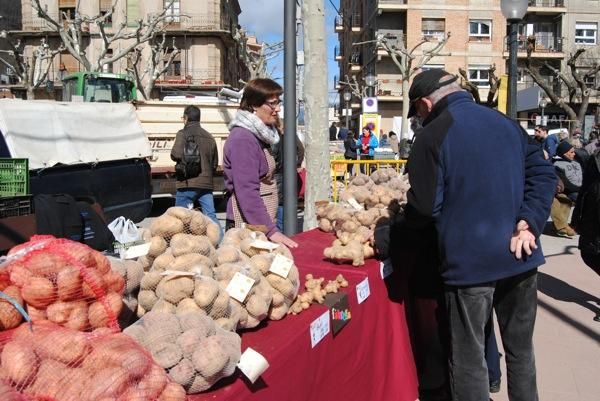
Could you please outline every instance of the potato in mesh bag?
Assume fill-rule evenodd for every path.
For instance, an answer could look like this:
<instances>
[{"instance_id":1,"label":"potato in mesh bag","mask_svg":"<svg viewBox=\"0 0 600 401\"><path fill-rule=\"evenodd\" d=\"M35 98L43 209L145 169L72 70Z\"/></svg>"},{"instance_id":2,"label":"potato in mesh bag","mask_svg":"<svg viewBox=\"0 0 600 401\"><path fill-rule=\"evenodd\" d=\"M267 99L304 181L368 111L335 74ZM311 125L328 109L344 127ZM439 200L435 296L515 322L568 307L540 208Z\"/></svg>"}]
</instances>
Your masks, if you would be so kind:
<instances>
[{"instance_id":1,"label":"potato in mesh bag","mask_svg":"<svg viewBox=\"0 0 600 401\"><path fill-rule=\"evenodd\" d=\"M221 379L229 376L233 373L241 355L241 339L236 333L224 330L217 325L210 317L194 314L171 315L152 311L147 314L135 324L125 329L124 333L132 337L148 350L159 364L167 371L170 378L175 382L183 386L188 394L194 394L208 389Z\"/></svg>"}]
</instances>

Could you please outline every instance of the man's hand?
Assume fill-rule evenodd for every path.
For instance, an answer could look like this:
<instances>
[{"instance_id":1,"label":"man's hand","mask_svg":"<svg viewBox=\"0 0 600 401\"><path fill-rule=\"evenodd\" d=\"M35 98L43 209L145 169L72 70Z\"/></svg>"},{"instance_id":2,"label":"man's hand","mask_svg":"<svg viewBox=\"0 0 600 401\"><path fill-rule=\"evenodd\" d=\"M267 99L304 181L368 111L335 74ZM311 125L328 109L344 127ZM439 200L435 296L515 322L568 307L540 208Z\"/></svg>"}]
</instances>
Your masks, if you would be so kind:
<instances>
[{"instance_id":1,"label":"man's hand","mask_svg":"<svg viewBox=\"0 0 600 401\"><path fill-rule=\"evenodd\" d=\"M529 229L527 222L521 219L517 224L514 232L511 239L510 244L510 249L511 253L514 253L517 259L521 259L523 255L522 252L524 251L527 256L532 254L533 250L537 249L536 239L533 233Z\"/></svg>"}]
</instances>

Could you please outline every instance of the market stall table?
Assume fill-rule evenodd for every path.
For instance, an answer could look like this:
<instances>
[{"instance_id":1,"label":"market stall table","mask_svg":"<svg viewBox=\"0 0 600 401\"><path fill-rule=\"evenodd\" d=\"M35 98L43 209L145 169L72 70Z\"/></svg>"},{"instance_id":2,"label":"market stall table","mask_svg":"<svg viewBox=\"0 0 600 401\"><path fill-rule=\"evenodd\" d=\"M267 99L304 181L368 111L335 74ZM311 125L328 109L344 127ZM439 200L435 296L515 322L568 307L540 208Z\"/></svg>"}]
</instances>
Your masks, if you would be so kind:
<instances>
[{"instance_id":1,"label":"market stall table","mask_svg":"<svg viewBox=\"0 0 600 401\"><path fill-rule=\"evenodd\" d=\"M328 310L324 305L315 305L298 315L289 315L281 321L266 321L256 329L242 333L242 351L250 347L262 354L271 365L254 385L241 377L238 370L234 376L219 382L216 387L206 393L190 396L190 401L216 400L239 401L253 400L268 401L328 401L332 400L359 401L413 401L418 398L416 374L406 322L403 299L405 290L400 283L384 282L381 275L380 263L369 259L363 267L358 268L333 264L323 259L323 249L333 241L332 235L313 230L294 236L300 247L292 252L302 278L308 273L330 280L342 273L350 285L342 290L348 294L351 320L335 337L330 333L312 349L309 324ZM369 283L370 295L363 303L358 303L356 286L366 279Z\"/></svg>"}]
</instances>

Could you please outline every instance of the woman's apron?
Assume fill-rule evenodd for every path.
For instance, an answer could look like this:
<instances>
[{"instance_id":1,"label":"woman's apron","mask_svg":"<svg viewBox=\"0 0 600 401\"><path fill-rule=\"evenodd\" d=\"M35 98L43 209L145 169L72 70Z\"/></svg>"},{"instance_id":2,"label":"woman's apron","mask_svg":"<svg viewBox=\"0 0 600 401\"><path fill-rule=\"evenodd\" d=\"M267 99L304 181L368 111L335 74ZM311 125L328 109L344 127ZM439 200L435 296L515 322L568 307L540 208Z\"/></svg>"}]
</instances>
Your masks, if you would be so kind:
<instances>
[{"instance_id":1,"label":"woman's apron","mask_svg":"<svg viewBox=\"0 0 600 401\"><path fill-rule=\"evenodd\" d=\"M268 167L268 171L265 177L262 178L260 182L260 196L272 221L275 221L276 214L278 206L278 191L277 184L274 178L276 163L274 158L267 147L263 149ZM239 206L235 193L235 187L232 196L231 194L234 221L236 229L237 228L241 227L243 223L248 224L243 215Z\"/></svg>"}]
</instances>

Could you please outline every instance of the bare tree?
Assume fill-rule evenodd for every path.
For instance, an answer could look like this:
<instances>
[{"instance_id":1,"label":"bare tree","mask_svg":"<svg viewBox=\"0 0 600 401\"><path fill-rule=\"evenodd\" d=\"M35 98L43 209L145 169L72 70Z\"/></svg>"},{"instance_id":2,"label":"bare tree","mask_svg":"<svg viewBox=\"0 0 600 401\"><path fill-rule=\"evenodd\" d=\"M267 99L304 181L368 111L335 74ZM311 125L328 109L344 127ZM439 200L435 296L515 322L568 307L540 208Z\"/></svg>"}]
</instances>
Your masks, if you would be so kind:
<instances>
[{"instance_id":1,"label":"bare tree","mask_svg":"<svg viewBox=\"0 0 600 401\"><path fill-rule=\"evenodd\" d=\"M27 57L23 41L19 38L14 38L6 31L0 31L0 38L8 44L8 50L0 50L0 62L10 68L16 75L21 83L25 88L27 92L27 99L35 99L35 90L47 82L47 78L55 56L64 50L64 45L52 50L46 40L42 38L39 45L33 49L31 57Z\"/></svg>"},{"instance_id":2,"label":"bare tree","mask_svg":"<svg viewBox=\"0 0 600 401\"><path fill-rule=\"evenodd\" d=\"M48 14L46 8L41 5L40 0L33 0L32 5L38 16L47 22L52 29L59 35L66 50L78 60L86 71L102 71L105 65L110 65L123 58L128 57L133 53L138 53L139 46L145 43L154 41L157 35L163 32L165 23L170 17L167 12L172 6L175 0L172 0L158 13L136 21L135 27L129 28L127 21L121 22L117 27L113 27L112 31L107 30L108 26L112 24L112 18L119 0L114 0L110 9L106 13L93 16L84 16L77 12L73 18L64 12L59 21ZM96 25L101 41L101 49L97 57L92 60L86 52L86 45L83 41L91 25ZM159 77L149 71L146 78L155 80ZM156 44L153 44L152 57L157 53ZM165 66L164 62L160 64L161 68ZM146 87L147 83L139 87ZM148 97L150 94L144 89ZM119 46L115 46L118 42Z\"/></svg>"},{"instance_id":3,"label":"bare tree","mask_svg":"<svg viewBox=\"0 0 600 401\"><path fill-rule=\"evenodd\" d=\"M479 87L471 81L468 76L468 72L464 68L459 68L459 74L462 79L461 86L466 90L470 92L477 103L493 108L497 107L498 103L498 99L500 80L496 73L496 65L494 64L488 68L488 77L489 89L487 98L485 102L482 101L480 96Z\"/></svg>"},{"instance_id":4,"label":"bare tree","mask_svg":"<svg viewBox=\"0 0 600 401\"><path fill-rule=\"evenodd\" d=\"M382 47L390 56L400 71L402 78L402 93L403 97L402 118L402 124L400 136L400 140L404 139L408 132L408 117L409 105L408 96L410 79L418 70L429 62L433 57L451 54L447 53L443 54L442 51L451 36L451 32L446 32L431 49L424 49L423 45L432 41L427 37L424 37L414 46L410 49L406 48L404 38L394 38L387 36L379 35L375 41L377 45ZM357 45L374 42L372 41L353 44Z\"/></svg>"},{"instance_id":5,"label":"bare tree","mask_svg":"<svg viewBox=\"0 0 600 401\"><path fill-rule=\"evenodd\" d=\"M597 94L600 90L600 85L595 80L595 87L590 87L586 84L586 80L593 78L600 72L600 65L597 58L587 59L592 61L587 65L580 63L581 57L586 51L586 49L580 48L571 54L566 64L568 68L561 70L553 66L546 61L537 64L531 56L535 45L535 38L528 38L526 66L525 70L532 78L537 85L544 91L551 102L564 110L571 120L575 121L575 126L571 128L574 130L582 127L590 99L590 95ZM566 88L566 96L563 96L563 91L557 91L544 79L539 69L544 67L551 71L554 77L564 84Z\"/></svg>"},{"instance_id":6,"label":"bare tree","mask_svg":"<svg viewBox=\"0 0 600 401\"><path fill-rule=\"evenodd\" d=\"M283 42L278 42L272 45L264 43L257 49L252 49L248 44L249 39L244 29L238 26L234 38L238 42L242 59L249 70L250 74L250 80L257 78L267 77L271 75L267 71L267 62L278 55L283 49Z\"/></svg>"},{"instance_id":7,"label":"bare tree","mask_svg":"<svg viewBox=\"0 0 600 401\"><path fill-rule=\"evenodd\" d=\"M171 48L165 46L166 40L166 35L164 32L160 40L156 40L150 46L150 56L146 61L145 69L141 70L143 54L143 47L138 47L128 54L131 67L127 69L130 74L134 76L139 92L145 100L150 98L155 85L156 80L167 71L175 59L180 54L180 50L176 46L174 37Z\"/></svg>"},{"instance_id":8,"label":"bare tree","mask_svg":"<svg viewBox=\"0 0 600 401\"><path fill-rule=\"evenodd\" d=\"M305 60L304 79L305 85L304 98L306 121L306 147L305 154L307 177L305 200L304 229L308 230L317 226L316 207L315 202L329 198L331 185L328 140L327 75L323 69L327 64L326 56L325 29L324 0L303 0L302 5L302 18L304 26L304 44Z\"/></svg>"},{"instance_id":9,"label":"bare tree","mask_svg":"<svg viewBox=\"0 0 600 401\"><path fill-rule=\"evenodd\" d=\"M351 93L358 98L362 98L367 96L368 85L364 84L360 84L354 75L351 79L346 75L345 77L346 81L339 81L338 83L345 86L350 89ZM378 82L376 82L374 91L377 93L378 89Z\"/></svg>"}]
</instances>

